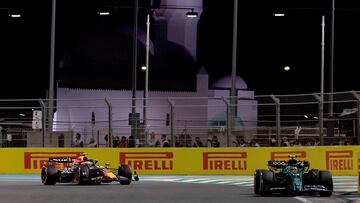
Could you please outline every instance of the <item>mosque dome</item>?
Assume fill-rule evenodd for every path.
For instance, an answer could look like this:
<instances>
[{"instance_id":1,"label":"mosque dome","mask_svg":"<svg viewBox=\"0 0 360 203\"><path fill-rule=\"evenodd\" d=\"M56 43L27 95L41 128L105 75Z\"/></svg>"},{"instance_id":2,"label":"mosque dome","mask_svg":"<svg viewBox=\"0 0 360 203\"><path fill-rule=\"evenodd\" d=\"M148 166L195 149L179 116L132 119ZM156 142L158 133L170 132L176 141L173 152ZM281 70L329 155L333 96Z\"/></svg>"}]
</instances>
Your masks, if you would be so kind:
<instances>
[{"instance_id":1,"label":"mosque dome","mask_svg":"<svg viewBox=\"0 0 360 203\"><path fill-rule=\"evenodd\" d=\"M222 77L217 80L212 84L211 89L231 89L232 84L232 77L231 75L227 75ZM236 89L248 89L248 87L246 83L240 76L236 76Z\"/></svg>"}]
</instances>

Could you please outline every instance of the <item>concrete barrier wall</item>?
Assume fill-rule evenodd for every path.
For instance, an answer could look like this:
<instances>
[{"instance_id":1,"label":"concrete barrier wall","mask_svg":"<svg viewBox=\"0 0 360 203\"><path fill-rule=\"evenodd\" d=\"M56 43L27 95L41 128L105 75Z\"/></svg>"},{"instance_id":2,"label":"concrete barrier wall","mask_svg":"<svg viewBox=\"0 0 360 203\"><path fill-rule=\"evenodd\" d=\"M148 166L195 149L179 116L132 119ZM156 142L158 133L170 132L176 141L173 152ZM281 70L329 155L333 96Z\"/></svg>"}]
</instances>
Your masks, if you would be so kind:
<instances>
[{"instance_id":1,"label":"concrete barrier wall","mask_svg":"<svg viewBox=\"0 0 360 203\"><path fill-rule=\"evenodd\" d=\"M310 163L312 168L317 168L323 170L329 170L335 175L357 175L358 158L357 156L360 151L360 146L330 146L325 147L284 147L254 148L130 148L46 148L0 148L0 173L5 174L35 174L40 173L41 166L47 161L49 157L73 157L85 151L90 159L97 159L101 165L109 162L114 169L121 163L130 164L132 168L140 174L228 174L249 175L253 174L256 169L262 169L267 168L267 161L272 159L277 160L287 160L289 155L297 155L300 160L307 159Z\"/></svg>"}]
</instances>

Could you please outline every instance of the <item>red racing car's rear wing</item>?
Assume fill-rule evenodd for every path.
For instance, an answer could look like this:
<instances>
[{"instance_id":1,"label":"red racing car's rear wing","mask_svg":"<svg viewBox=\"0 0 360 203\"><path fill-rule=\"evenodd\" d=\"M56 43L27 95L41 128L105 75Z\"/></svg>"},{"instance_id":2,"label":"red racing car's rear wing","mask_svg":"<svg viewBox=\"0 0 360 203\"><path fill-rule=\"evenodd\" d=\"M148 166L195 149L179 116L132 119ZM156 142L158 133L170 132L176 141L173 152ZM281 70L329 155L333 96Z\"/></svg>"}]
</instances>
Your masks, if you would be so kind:
<instances>
[{"instance_id":1,"label":"red racing car's rear wing","mask_svg":"<svg viewBox=\"0 0 360 203\"><path fill-rule=\"evenodd\" d=\"M76 157L52 157L48 159L48 162L65 163L72 163L78 158Z\"/></svg>"}]
</instances>

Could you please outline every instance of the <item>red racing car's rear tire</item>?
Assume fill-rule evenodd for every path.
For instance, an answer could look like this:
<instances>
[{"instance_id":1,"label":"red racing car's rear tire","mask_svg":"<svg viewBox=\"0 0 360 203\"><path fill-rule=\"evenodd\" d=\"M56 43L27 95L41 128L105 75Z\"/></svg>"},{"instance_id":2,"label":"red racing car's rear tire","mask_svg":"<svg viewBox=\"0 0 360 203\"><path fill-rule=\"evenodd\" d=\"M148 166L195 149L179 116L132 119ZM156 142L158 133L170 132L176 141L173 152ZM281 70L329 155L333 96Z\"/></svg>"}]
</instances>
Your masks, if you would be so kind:
<instances>
[{"instance_id":1,"label":"red racing car's rear tire","mask_svg":"<svg viewBox=\"0 0 360 203\"><path fill-rule=\"evenodd\" d=\"M51 172L52 168L43 167L41 171L41 180L44 185L54 185L56 184L56 180L57 180L56 174L52 174Z\"/></svg>"}]
</instances>

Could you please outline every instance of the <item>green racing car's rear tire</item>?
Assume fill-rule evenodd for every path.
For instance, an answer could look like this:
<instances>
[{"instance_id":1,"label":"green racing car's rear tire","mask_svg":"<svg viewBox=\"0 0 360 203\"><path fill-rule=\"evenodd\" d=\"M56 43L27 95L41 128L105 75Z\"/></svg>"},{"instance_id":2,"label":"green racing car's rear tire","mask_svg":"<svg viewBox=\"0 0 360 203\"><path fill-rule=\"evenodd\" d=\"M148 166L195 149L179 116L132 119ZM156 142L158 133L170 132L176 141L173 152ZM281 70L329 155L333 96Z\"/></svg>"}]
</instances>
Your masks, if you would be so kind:
<instances>
[{"instance_id":1,"label":"green racing car's rear tire","mask_svg":"<svg viewBox=\"0 0 360 203\"><path fill-rule=\"evenodd\" d=\"M130 166L125 164L123 164L119 166L118 170L119 182L122 185L129 185L131 183L132 179L132 172Z\"/></svg>"}]
</instances>

